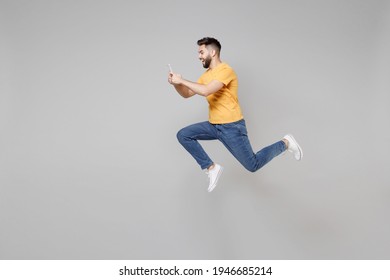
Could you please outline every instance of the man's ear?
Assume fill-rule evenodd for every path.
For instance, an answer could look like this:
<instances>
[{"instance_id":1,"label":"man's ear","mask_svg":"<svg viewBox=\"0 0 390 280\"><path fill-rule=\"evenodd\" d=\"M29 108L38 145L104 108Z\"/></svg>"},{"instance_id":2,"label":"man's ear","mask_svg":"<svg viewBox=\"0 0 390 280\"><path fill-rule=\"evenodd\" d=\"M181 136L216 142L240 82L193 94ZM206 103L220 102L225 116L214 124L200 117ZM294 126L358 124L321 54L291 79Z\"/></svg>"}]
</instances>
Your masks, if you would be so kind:
<instances>
[{"instance_id":1,"label":"man's ear","mask_svg":"<svg viewBox=\"0 0 390 280\"><path fill-rule=\"evenodd\" d=\"M213 58L216 54L217 53L215 49L211 49L211 55Z\"/></svg>"}]
</instances>

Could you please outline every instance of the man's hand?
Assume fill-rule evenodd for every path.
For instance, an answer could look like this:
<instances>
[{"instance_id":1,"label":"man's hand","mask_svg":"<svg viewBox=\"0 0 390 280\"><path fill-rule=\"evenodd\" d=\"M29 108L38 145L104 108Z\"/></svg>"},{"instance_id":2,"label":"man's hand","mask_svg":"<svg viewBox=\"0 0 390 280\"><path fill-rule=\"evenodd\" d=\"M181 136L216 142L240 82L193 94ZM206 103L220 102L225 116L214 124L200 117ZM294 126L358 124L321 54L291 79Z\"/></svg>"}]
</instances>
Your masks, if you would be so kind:
<instances>
[{"instance_id":1,"label":"man's hand","mask_svg":"<svg viewBox=\"0 0 390 280\"><path fill-rule=\"evenodd\" d=\"M187 87L182 85L183 78L182 77L180 74L175 74L177 73L170 72L168 76L168 82L172 85L173 85L176 90L182 97L187 98L191 97L192 96L196 94Z\"/></svg>"},{"instance_id":2,"label":"man's hand","mask_svg":"<svg viewBox=\"0 0 390 280\"><path fill-rule=\"evenodd\" d=\"M168 76L168 82L173 85L177 85L179 84L179 80L183 78L182 77L181 75L176 73L170 72Z\"/></svg>"},{"instance_id":3,"label":"man's hand","mask_svg":"<svg viewBox=\"0 0 390 280\"><path fill-rule=\"evenodd\" d=\"M171 84L176 85L180 85L182 82L182 76L180 74L174 73L170 73L170 78L169 76L170 82Z\"/></svg>"}]
</instances>

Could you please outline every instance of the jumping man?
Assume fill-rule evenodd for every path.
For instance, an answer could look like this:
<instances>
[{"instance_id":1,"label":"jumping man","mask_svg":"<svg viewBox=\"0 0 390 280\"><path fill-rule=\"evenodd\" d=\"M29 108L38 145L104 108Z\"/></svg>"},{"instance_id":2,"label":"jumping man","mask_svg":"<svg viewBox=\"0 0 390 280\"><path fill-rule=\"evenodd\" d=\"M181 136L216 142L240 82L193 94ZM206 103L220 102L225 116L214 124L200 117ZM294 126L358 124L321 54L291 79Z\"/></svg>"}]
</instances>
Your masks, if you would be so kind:
<instances>
[{"instance_id":1,"label":"jumping man","mask_svg":"<svg viewBox=\"0 0 390 280\"><path fill-rule=\"evenodd\" d=\"M274 158L287 150L293 154L296 160L301 160L304 152L291 134L286 135L283 139L254 153L248 138L246 126L238 100L238 82L237 77L233 69L227 64L221 61L220 57L221 45L219 41L214 38L206 37L197 41L198 47L199 58L206 70L196 82L192 82L183 78L180 74L170 72L168 78L168 82L173 85L176 90L182 97L187 98L197 95L205 96L209 104L209 117L208 121L198 123L190 125L180 130L177 134L177 138L182 145L193 157L209 177L209 184L208 191L211 192L216 186L219 178L223 170L222 166L212 161L197 140L214 140L218 139L247 170L254 172L258 170Z\"/></svg>"}]
</instances>

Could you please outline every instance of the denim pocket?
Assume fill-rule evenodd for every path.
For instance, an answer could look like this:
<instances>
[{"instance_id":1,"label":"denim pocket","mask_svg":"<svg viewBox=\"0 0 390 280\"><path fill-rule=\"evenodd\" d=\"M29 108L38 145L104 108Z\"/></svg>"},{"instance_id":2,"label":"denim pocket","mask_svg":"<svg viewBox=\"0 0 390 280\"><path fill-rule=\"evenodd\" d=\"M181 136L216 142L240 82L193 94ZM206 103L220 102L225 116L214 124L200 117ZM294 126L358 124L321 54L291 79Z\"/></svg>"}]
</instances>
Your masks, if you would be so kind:
<instances>
[{"instance_id":1,"label":"denim pocket","mask_svg":"<svg viewBox=\"0 0 390 280\"><path fill-rule=\"evenodd\" d=\"M237 123L236 126L239 131L240 131L241 135L247 136L247 129L245 123L245 121L244 121Z\"/></svg>"},{"instance_id":2,"label":"denim pocket","mask_svg":"<svg viewBox=\"0 0 390 280\"><path fill-rule=\"evenodd\" d=\"M223 133L229 137L234 137L243 135L245 136L247 135L247 131L246 127L245 122L244 120L240 120L238 121L221 125L221 131L223 131Z\"/></svg>"}]
</instances>

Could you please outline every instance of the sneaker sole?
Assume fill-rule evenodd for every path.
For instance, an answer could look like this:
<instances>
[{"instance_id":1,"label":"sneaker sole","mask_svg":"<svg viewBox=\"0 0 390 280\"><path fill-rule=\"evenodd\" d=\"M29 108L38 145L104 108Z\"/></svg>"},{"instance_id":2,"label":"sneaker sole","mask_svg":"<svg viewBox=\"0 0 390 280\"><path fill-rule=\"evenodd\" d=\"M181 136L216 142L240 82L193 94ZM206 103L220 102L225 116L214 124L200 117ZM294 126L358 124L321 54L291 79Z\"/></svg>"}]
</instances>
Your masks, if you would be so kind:
<instances>
[{"instance_id":1,"label":"sneaker sole","mask_svg":"<svg viewBox=\"0 0 390 280\"><path fill-rule=\"evenodd\" d=\"M295 139L291 134L288 134L289 138L290 136L291 138L294 142L298 148L298 149L300 153L300 158L295 160L302 160L303 156L303 151L298 143Z\"/></svg>"},{"instance_id":2,"label":"sneaker sole","mask_svg":"<svg viewBox=\"0 0 390 280\"><path fill-rule=\"evenodd\" d=\"M221 175L224 168L223 169L222 165L217 175L217 177L215 181L214 185L212 185L212 186L208 188L208 192L212 192L217 185L219 179Z\"/></svg>"}]
</instances>

